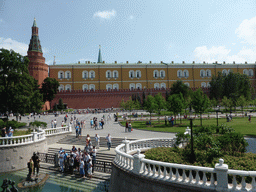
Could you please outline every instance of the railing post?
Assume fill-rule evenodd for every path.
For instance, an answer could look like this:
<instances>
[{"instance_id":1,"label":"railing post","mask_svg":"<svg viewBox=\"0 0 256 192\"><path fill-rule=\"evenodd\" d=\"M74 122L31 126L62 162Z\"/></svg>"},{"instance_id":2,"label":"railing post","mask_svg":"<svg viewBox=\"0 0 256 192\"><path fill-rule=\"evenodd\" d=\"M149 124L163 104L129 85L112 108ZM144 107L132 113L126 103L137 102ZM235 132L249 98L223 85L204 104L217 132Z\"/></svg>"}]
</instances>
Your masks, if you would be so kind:
<instances>
[{"instance_id":1,"label":"railing post","mask_svg":"<svg viewBox=\"0 0 256 192\"><path fill-rule=\"evenodd\" d=\"M34 142L37 141L37 132L35 132L35 128L33 132L32 131L33 136L33 140Z\"/></svg>"},{"instance_id":2,"label":"railing post","mask_svg":"<svg viewBox=\"0 0 256 192\"><path fill-rule=\"evenodd\" d=\"M69 126L69 132L72 132L72 128L70 123Z\"/></svg>"},{"instance_id":3,"label":"railing post","mask_svg":"<svg viewBox=\"0 0 256 192\"><path fill-rule=\"evenodd\" d=\"M141 150L139 149L138 149L136 154L134 155L133 170L132 169L133 173L138 174L140 173L141 167L141 160L144 159L145 155L144 154L140 154Z\"/></svg>"},{"instance_id":4,"label":"railing post","mask_svg":"<svg viewBox=\"0 0 256 192\"><path fill-rule=\"evenodd\" d=\"M126 140L124 140L121 142L125 144L125 153L128 153L129 151L129 145L130 141L128 140L127 140L126 136L124 139Z\"/></svg>"},{"instance_id":5,"label":"railing post","mask_svg":"<svg viewBox=\"0 0 256 192\"><path fill-rule=\"evenodd\" d=\"M228 166L227 164L223 164L224 162L224 160L223 159L219 159L219 163L215 164L215 169L217 177L217 191L227 191L228 189L228 176L227 174L228 170Z\"/></svg>"},{"instance_id":6,"label":"railing post","mask_svg":"<svg viewBox=\"0 0 256 192\"><path fill-rule=\"evenodd\" d=\"M59 165L58 153L55 153L54 158L54 163L55 167L58 167Z\"/></svg>"}]
</instances>

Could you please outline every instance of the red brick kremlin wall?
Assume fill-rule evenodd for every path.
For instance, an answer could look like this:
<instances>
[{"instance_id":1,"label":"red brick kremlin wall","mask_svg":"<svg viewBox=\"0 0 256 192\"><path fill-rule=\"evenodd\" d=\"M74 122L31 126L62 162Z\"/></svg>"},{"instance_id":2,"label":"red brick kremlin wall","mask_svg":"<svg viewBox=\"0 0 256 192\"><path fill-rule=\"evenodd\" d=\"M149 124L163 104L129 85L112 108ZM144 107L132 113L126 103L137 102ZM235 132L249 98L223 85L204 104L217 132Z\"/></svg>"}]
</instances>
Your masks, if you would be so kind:
<instances>
[{"instance_id":1,"label":"red brick kremlin wall","mask_svg":"<svg viewBox=\"0 0 256 192\"><path fill-rule=\"evenodd\" d=\"M139 89L132 90L126 89L128 90L111 90L109 91L105 90L85 91L81 90L65 91L61 91L56 94L56 96L52 102L51 106L53 107L55 103L58 103L60 98L64 99L62 100L64 101L62 102L67 104L68 108L78 109L95 108L111 108L111 107L115 108L119 108L122 100L127 101L133 94L136 95L140 94L139 95L141 99L141 101L143 100L142 96L144 91L145 95L151 94L153 96L157 94L158 93L162 93L163 97L167 96L166 95L166 89L149 89L137 90ZM201 89L207 94L209 94L209 89L207 88L203 88L205 89ZM192 89L193 91L197 89ZM169 93L170 89L168 89Z\"/></svg>"}]
</instances>

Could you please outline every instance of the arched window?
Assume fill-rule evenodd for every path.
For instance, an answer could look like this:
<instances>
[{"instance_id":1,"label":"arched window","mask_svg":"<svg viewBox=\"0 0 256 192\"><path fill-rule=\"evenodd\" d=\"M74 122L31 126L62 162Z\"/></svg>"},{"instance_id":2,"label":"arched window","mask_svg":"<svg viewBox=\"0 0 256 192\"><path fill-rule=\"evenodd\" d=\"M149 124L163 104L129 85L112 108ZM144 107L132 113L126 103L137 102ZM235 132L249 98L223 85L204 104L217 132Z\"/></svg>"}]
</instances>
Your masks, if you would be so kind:
<instances>
[{"instance_id":1,"label":"arched window","mask_svg":"<svg viewBox=\"0 0 256 192\"><path fill-rule=\"evenodd\" d=\"M88 71L83 71L82 74L82 78L87 79L88 77Z\"/></svg>"},{"instance_id":2,"label":"arched window","mask_svg":"<svg viewBox=\"0 0 256 192\"><path fill-rule=\"evenodd\" d=\"M159 89L159 83L155 83L154 86L155 89Z\"/></svg>"},{"instance_id":3,"label":"arched window","mask_svg":"<svg viewBox=\"0 0 256 192\"><path fill-rule=\"evenodd\" d=\"M118 71L114 70L116 71L113 71L113 76L114 78L118 78Z\"/></svg>"},{"instance_id":4,"label":"arched window","mask_svg":"<svg viewBox=\"0 0 256 192\"><path fill-rule=\"evenodd\" d=\"M118 84L114 84L113 86L113 90L114 89L118 90L119 89L119 85Z\"/></svg>"},{"instance_id":5,"label":"arched window","mask_svg":"<svg viewBox=\"0 0 256 192\"><path fill-rule=\"evenodd\" d=\"M63 71L59 71L58 73L58 77L59 79L63 79L64 77L64 72Z\"/></svg>"},{"instance_id":6,"label":"arched window","mask_svg":"<svg viewBox=\"0 0 256 192\"><path fill-rule=\"evenodd\" d=\"M165 77L165 72L166 71L162 70L160 72L160 77L163 78Z\"/></svg>"},{"instance_id":7,"label":"arched window","mask_svg":"<svg viewBox=\"0 0 256 192\"><path fill-rule=\"evenodd\" d=\"M129 76L130 78L134 78L134 71L132 70L129 71Z\"/></svg>"},{"instance_id":8,"label":"arched window","mask_svg":"<svg viewBox=\"0 0 256 192\"><path fill-rule=\"evenodd\" d=\"M251 78L254 74L252 69L249 69L249 75Z\"/></svg>"},{"instance_id":9,"label":"arched window","mask_svg":"<svg viewBox=\"0 0 256 192\"><path fill-rule=\"evenodd\" d=\"M177 73L177 77L182 77L182 70L178 70Z\"/></svg>"},{"instance_id":10,"label":"arched window","mask_svg":"<svg viewBox=\"0 0 256 192\"><path fill-rule=\"evenodd\" d=\"M94 84L90 84L89 87L90 90L95 90L95 85Z\"/></svg>"},{"instance_id":11,"label":"arched window","mask_svg":"<svg viewBox=\"0 0 256 192\"><path fill-rule=\"evenodd\" d=\"M141 71L140 70L136 70L136 77L139 78L141 77Z\"/></svg>"},{"instance_id":12,"label":"arched window","mask_svg":"<svg viewBox=\"0 0 256 192\"><path fill-rule=\"evenodd\" d=\"M161 88L166 88L166 84L165 83L161 83Z\"/></svg>"},{"instance_id":13,"label":"arched window","mask_svg":"<svg viewBox=\"0 0 256 192\"><path fill-rule=\"evenodd\" d=\"M58 89L60 90L58 91L63 91L64 89L64 85L60 85Z\"/></svg>"},{"instance_id":14,"label":"arched window","mask_svg":"<svg viewBox=\"0 0 256 192\"><path fill-rule=\"evenodd\" d=\"M188 86L189 88L190 86L191 85L187 82L183 83Z\"/></svg>"},{"instance_id":15,"label":"arched window","mask_svg":"<svg viewBox=\"0 0 256 192\"><path fill-rule=\"evenodd\" d=\"M160 75L158 75L158 71L156 70L154 70L153 75L154 78L156 78Z\"/></svg>"},{"instance_id":16,"label":"arched window","mask_svg":"<svg viewBox=\"0 0 256 192\"><path fill-rule=\"evenodd\" d=\"M228 72L225 68L223 71L222 69L222 73L224 76L228 75Z\"/></svg>"},{"instance_id":17,"label":"arched window","mask_svg":"<svg viewBox=\"0 0 256 192\"><path fill-rule=\"evenodd\" d=\"M82 88L84 92L85 91L88 90L88 85L86 84L84 84Z\"/></svg>"},{"instance_id":18,"label":"arched window","mask_svg":"<svg viewBox=\"0 0 256 192\"><path fill-rule=\"evenodd\" d=\"M205 77L205 70L200 70L200 77Z\"/></svg>"},{"instance_id":19,"label":"arched window","mask_svg":"<svg viewBox=\"0 0 256 192\"><path fill-rule=\"evenodd\" d=\"M244 69L243 72L243 74L248 75L249 75L249 73L247 69Z\"/></svg>"},{"instance_id":20,"label":"arched window","mask_svg":"<svg viewBox=\"0 0 256 192\"><path fill-rule=\"evenodd\" d=\"M185 77L189 77L189 73L188 70L184 70L183 73L184 78Z\"/></svg>"},{"instance_id":21,"label":"arched window","mask_svg":"<svg viewBox=\"0 0 256 192\"><path fill-rule=\"evenodd\" d=\"M107 84L106 87L107 90L111 90L112 89L112 85L111 84Z\"/></svg>"},{"instance_id":22,"label":"arched window","mask_svg":"<svg viewBox=\"0 0 256 192\"><path fill-rule=\"evenodd\" d=\"M206 75L207 77L211 77L211 70L207 69L209 70L206 70Z\"/></svg>"},{"instance_id":23,"label":"arched window","mask_svg":"<svg viewBox=\"0 0 256 192\"><path fill-rule=\"evenodd\" d=\"M135 89L135 85L136 84L132 83L129 85L130 90L131 90Z\"/></svg>"},{"instance_id":24,"label":"arched window","mask_svg":"<svg viewBox=\"0 0 256 192\"><path fill-rule=\"evenodd\" d=\"M111 71L109 70L107 71L106 72L106 78L111 78Z\"/></svg>"},{"instance_id":25,"label":"arched window","mask_svg":"<svg viewBox=\"0 0 256 192\"><path fill-rule=\"evenodd\" d=\"M204 82L202 82L201 85L202 88L205 88L206 87L206 83Z\"/></svg>"},{"instance_id":26,"label":"arched window","mask_svg":"<svg viewBox=\"0 0 256 192\"><path fill-rule=\"evenodd\" d=\"M70 86L69 84L65 86L65 90L71 91L71 84Z\"/></svg>"},{"instance_id":27,"label":"arched window","mask_svg":"<svg viewBox=\"0 0 256 192\"><path fill-rule=\"evenodd\" d=\"M208 81L207 83L207 87L210 87L210 83Z\"/></svg>"},{"instance_id":28,"label":"arched window","mask_svg":"<svg viewBox=\"0 0 256 192\"><path fill-rule=\"evenodd\" d=\"M71 77L71 72L70 71L66 71L65 73L65 77L66 79L70 79Z\"/></svg>"},{"instance_id":29,"label":"arched window","mask_svg":"<svg viewBox=\"0 0 256 192\"><path fill-rule=\"evenodd\" d=\"M95 72L94 71L90 71L89 74L90 75L89 78L92 78L90 79L95 78Z\"/></svg>"},{"instance_id":30,"label":"arched window","mask_svg":"<svg viewBox=\"0 0 256 192\"><path fill-rule=\"evenodd\" d=\"M141 89L142 87L141 83L137 83L136 85L136 89Z\"/></svg>"}]
</instances>

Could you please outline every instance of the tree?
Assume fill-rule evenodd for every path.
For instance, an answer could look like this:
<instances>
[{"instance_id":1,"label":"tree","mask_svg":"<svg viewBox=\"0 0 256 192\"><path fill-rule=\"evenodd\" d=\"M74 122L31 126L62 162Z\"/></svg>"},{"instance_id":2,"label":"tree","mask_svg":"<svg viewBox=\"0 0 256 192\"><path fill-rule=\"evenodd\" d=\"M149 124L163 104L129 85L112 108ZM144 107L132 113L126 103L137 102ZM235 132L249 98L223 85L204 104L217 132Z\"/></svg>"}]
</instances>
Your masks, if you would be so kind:
<instances>
[{"instance_id":1,"label":"tree","mask_svg":"<svg viewBox=\"0 0 256 192\"><path fill-rule=\"evenodd\" d=\"M173 112L175 117L175 125L176 123L176 116L179 112L180 114L182 109L183 109L184 105L184 101L182 93L178 93L180 94L174 94L169 96L168 100L168 104L167 107L168 111ZM180 120L181 122L181 119Z\"/></svg>"},{"instance_id":2,"label":"tree","mask_svg":"<svg viewBox=\"0 0 256 192\"><path fill-rule=\"evenodd\" d=\"M218 75L213 77L210 83L210 99L214 98L217 100L221 99L225 96L229 99L231 97L235 105L235 103L238 98L243 95L248 101L251 97L251 94L252 90L250 80L248 76L244 74L230 72L228 75L224 75L219 72Z\"/></svg>"},{"instance_id":3,"label":"tree","mask_svg":"<svg viewBox=\"0 0 256 192\"><path fill-rule=\"evenodd\" d=\"M237 101L237 106L240 106L242 110L242 114L244 114L243 111L244 106L247 104L246 98L244 96L240 96Z\"/></svg>"},{"instance_id":4,"label":"tree","mask_svg":"<svg viewBox=\"0 0 256 192\"><path fill-rule=\"evenodd\" d=\"M230 111L231 112L233 104L232 100L227 98L225 95L222 100L222 105L225 107L226 111L228 107Z\"/></svg>"},{"instance_id":5,"label":"tree","mask_svg":"<svg viewBox=\"0 0 256 192\"><path fill-rule=\"evenodd\" d=\"M55 94L57 93L58 88L60 84L59 83L55 78L51 78L47 77L48 78L45 78L42 84L42 89L41 87L40 91L43 95L43 100L44 102L49 101L50 103L50 109L51 107L51 101L55 98Z\"/></svg>"},{"instance_id":6,"label":"tree","mask_svg":"<svg viewBox=\"0 0 256 192\"><path fill-rule=\"evenodd\" d=\"M186 98L189 96L190 88L186 85L180 80L177 80L176 82L172 84L170 95L171 93L171 95L176 94L182 93L183 97Z\"/></svg>"},{"instance_id":7,"label":"tree","mask_svg":"<svg viewBox=\"0 0 256 192\"><path fill-rule=\"evenodd\" d=\"M203 92L201 89L196 90L193 94L192 99L192 106L195 111L195 112L200 114L200 119L201 125L202 127L202 113L206 111L207 111L208 108L210 104L210 102L208 98Z\"/></svg>"},{"instance_id":8,"label":"tree","mask_svg":"<svg viewBox=\"0 0 256 192\"><path fill-rule=\"evenodd\" d=\"M150 123L151 121L151 116L154 111L156 111L157 107L157 105L155 99L152 95L148 95L145 103L145 109L148 110L146 111L150 113Z\"/></svg>"},{"instance_id":9,"label":"tree","mask_svg":"<svg viewBox=\"0 0 256 192\"><path fill-rule=\"evenodd\" d=\"M125 102L124 102L123 98L120 104L120 107L126 110L129 110L131 114L132 110L141 108L140 107L140 102L139 104L138 100L132 100L131 96L130 99Z\"/></svg>"},{"instance_id":10,"label":"tree","mask_svg":"<svg viewBox=\"0 0 256 192\"><path fill-rule=\"evenodd\" d=\"M166 103L164 98L161 93L157 93L159 94L155 95L155 101L157 105L155 106L157 106L156 109L158 111L159 119L158 117L158 122L160 122L160 113L162 109L165 109Z\"/></svg>"},{"instance_id":11,"label":"tree","mask_svg":"<svg viewBox=\"0 0 256 192\"><path fill-rule=\"evenodd\" d=\"M39 92L37 81L33 77L29 75L28 66L29 61L27 57L23 57L23 56L17 53L12 50L11 51L4 49L0 49L0 92L0 112L3 113L9 112L18 113L22 113L41 110L42 104L41 102L42 96Z\"/></svg>"}]
</instances>

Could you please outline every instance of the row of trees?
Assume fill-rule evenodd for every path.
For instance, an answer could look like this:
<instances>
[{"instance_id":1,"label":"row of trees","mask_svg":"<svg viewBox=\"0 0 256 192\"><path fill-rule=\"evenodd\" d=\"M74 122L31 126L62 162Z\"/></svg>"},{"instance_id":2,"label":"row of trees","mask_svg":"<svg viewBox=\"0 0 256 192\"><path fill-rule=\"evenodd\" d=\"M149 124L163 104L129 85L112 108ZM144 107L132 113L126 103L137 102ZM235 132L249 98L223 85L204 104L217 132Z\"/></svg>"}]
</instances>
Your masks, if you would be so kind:
<instances>
[{"instance_id":1,"label":"row of trees","mask_svg":"<svg viewBox=\"0 0 256 192\"><path fill-rule=\"evenodd\" d=\"M43 83L41 88L39 88L38 81L29 75L28 67L29 59L17 53L12 50L0 49L0 111L2 113L6 113L10 112L15 113L19 113L23 114L27 112L39 112L42 108L44 102L49 101L51 102L57 92L57 88L60 86L57 80L50 78L46 78Z\"/></svg>"}]
</instances>

